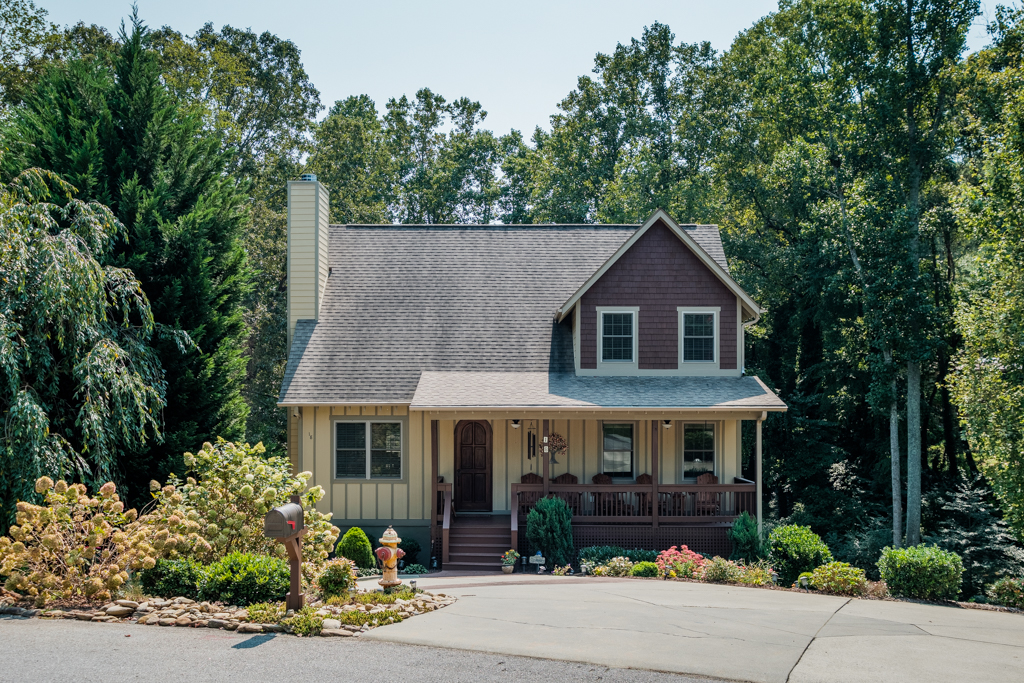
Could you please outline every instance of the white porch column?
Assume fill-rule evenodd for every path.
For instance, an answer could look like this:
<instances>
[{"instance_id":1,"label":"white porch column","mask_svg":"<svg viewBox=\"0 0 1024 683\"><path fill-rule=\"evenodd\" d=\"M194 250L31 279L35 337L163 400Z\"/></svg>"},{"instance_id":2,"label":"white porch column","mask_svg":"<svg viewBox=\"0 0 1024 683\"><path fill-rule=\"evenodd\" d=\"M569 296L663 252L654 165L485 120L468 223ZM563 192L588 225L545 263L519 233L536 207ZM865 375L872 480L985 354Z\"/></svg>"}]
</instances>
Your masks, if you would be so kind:
<instances>
[{"instance_id":1,"label":"white porch column","mask_svg":"<svg viewBox=\"0 0 1024 683\"><path fill-rule=\"evenodd\" d=\"M758 532L760 537L763 533L762 496L762 422L766 417L766 410L756 422L756 474L755 478L756 494L756 501Z\"/></svg>"}]
</instances>

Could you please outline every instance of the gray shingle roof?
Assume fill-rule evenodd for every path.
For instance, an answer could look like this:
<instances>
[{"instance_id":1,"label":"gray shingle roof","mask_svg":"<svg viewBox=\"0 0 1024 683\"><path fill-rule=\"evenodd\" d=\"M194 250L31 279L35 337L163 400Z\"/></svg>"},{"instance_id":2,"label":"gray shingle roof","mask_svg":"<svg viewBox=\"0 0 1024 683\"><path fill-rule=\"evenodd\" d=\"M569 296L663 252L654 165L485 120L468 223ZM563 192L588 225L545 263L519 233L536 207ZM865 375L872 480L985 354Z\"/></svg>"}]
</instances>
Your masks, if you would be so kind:
<instances>
[{"instance_id":1,"label":"gray shingle roof","mask_svg":"<svg viewBox=\"0 0 1024 683\"><path fill-rule=\"evenodd\" d=\"M318 321L298 321L279 399L282 404L302 404L411 402L422 371L572 372L573 367L571 331L566 323L554 323L553 314L640 226L632 225L493 225L479 226L331 225L329 257L333 271L328 280ZM716 226L682 226L723 268L727 266Z\"/></svg>"},{"instance_id":2,"label":"gray shingle roof","mask_svg":"<svg viewBox=\"0 0 1024 683\"><path fill-rule=\"evenodd\" d=\"M756 377L674 377L652 376L639 377L577 376L573 373L521 372L428 372L423 373L411 404L411 408L436 409L472 407L485 408L677 408L767 410L785 410L785 404Z\"/></svg>"}]
</instances>

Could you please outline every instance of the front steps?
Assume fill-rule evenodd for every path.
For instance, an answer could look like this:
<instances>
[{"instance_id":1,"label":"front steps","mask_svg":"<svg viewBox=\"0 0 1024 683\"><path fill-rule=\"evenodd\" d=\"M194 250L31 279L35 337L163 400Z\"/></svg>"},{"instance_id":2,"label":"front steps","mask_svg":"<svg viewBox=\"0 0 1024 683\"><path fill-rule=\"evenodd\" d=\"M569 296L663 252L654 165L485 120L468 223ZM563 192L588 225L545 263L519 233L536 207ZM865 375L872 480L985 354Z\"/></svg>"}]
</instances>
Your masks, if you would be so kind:
<instances>
[{"instance_id":1,"label":"front steps","mask_svg":"<svg viewBox=\"0 0 1024 683\"><path fill-rule=\"evenodd\" d=\"M511 530L510 519L506 516L480 515L469 515L463 514L454 518L449 529L449 559L442 568L448 570L501 571L501 555L511 547Z\"/></svg>"}]
</instances>

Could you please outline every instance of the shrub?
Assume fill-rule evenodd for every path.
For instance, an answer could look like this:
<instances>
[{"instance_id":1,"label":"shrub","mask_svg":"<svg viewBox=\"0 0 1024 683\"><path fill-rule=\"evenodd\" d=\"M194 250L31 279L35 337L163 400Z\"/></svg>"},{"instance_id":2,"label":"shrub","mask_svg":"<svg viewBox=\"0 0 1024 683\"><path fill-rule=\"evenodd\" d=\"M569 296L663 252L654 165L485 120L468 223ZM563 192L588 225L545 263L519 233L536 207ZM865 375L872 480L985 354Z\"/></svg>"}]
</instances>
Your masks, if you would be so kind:
<instances>
[{"instance_id":1,"label":"shrub","mask_svg":"<svg viewBox=\"0 0 1024 683\"><path fill-rule=\"evenodd\" d=\"M636 548L628 550L617 546L591 546L586 548L581 549L579 553L579 559L599 564L604 564L614 557L627 557L631 562L656 561L658 554L656 551L652 551Z\"/></svg>"},{"instance_id":2,"label":"shrub","mask_svg":"<svg viewBox=\"0 0 1024 683\"><path fill-rule=\"evenodd\" d=\"M820 591L833 594L853 596L861 595L865 592L867 585L865 574L863 570L844 562L830 562L814 569L809 580L810 585Z\"/></svg>"},{"instance_id":3,"label":"shrub","mask_svg":"<svg viewBox=\"0 0 1024 683\"><path fill-rule=\"evenodd\" d=\"M778 573L780 582L784 585L791 585L802 572L812 571L819 566L833 561L833 557L829 549L817 534L813 533L809 527L793 525L776 527L769 536L769 561Z\"/></svg>"},{"instance_id":4,"label":"shrub","mask_svg":"<svg viewBox=\"0 0 1024 683\"><path fill-rule=\"evenodd\" d=\"M406 565L402 573L407 574L423 574L428 573L428 568L420 564L410 564Z\"/></svg>"},{"instance_id":5,"label":"shrub","mask_svg":"<svg viewBox=\"0 0 1024 683\"><path fill-rule=\"evenodd\" d=\"M738 573L736 578L736 582L741 584L758 586L771 585L774 583L772 574L772 570L767 561L762 560L749 564L737 564Z\"/></svg>"},{"instance_id":6,"label":"shrub","mask_svg":"<svg viewBox=\"0 0 1024 683\"><path fill-rule=\"evenodd\" d=\"M205 600L218 600L228 604L243 605L283 600L289 588L290 574L287 564L278 558L236 552L228 555L211 565L207 571L206 579L200 591L201 598Z\"/></svg>"},{"instance_id":7,"label":"shrub","mask_svg":"<svg viewBox=\"0 0 1024 683\"><path fill-rule=\"evenodd\" d=\"M376 568L376 561L369 538L360 527L351 527L343 536L336 549L336 555L352 560L360 569L369 569Z\"/></svg>"},{"instance_id":8,"label":"shrub","mask_svg":"<svg viewBox=\"0 0 1024 683\"><path fill-rule=\"evenodd\" d=\"M699 565L692 561L673 564L667 571L665 575L669 578L699 579L702 569L702 565Z\"/></svg>"},{"instance_id":9,"label":"shrub","mask_svg":"<svg viewBox=\"0 0 1024 683\"><path fill-rule=\"evenodd\" d=\"M988 592L988 596L995 602L1001 605L1018 609L1024 609L1024 578L1013 578L1008 577L1001 579L991 586Z\"/></svg>"},{"instance_id":10,"label":"shrub","mask_svg":"<svg viewBox=\"0 0 1024 683\"><path fill-rule=\"evenodd\" d=\"M355 585L356 578L354 565L351 560L344 558L338 558L327 562L317 580L317 584L323 597L326 598L343 595L350 591Z\"/></svg>"},{"instance_id":11,"label":"shrub","mask_svg":"<svg viewBox=\"0 0 1024 683\"><path fill-rule=\"evenodd\" d=\"M959 594L963 570L961 559L956 554L942 550L935 546L918 545L918 546L897 549L888 546L884 549L878 563L880 575L893 595L904 597L931 600L955 600Z\"/></svg>"},{"instance_id":12,"label":"shrub","mask_svg":"<svg viewBox=\"0 0 1024 683\"><path fill-rule=\"evenodd\" d=\"M645 577L657 577L661 574L659 567L655 562L643 561L634 564L630 572L630 576Z\"/></svg>"},{"instance_id":13,"label":"shrub","mask_svg":"<svg viewBox=\"0 0 1024 683\"><path fill-rule=\"evenodd\" d=\"M610 560L604 565L602 575L611 576L628 576L632 570L633 564L627 557L615 557Z\"/></svg>"},{"instance_id":14,"label":"shrub","mask_svg":"<svg viewBox=\"0 0 1024 683\"><path fill-rule=\"evenodd\" d=\"M304 513L303 558L317 567L327 560L339 532L330 522L331 513L318 513L315 506L325 492L318 486L306 491L306 483L312 475L308 471L292 476L290 460L277 457L265 458L263 445L236 444L218 439L216 446L206 442L196 454L184 453L184 460L190 476L183 482L172 475L165 487L151 481L150 487L157 499L155 508L140 519L154 535L167 534L179 540L163 553L168 557L194 557L204 563L210 563L233 552L239 552L286 557L285 545L263 535L263 518L271 508L288 502L290 495L300 495Z\"/></svg>"},{"instance_id":15,"label":"shrub","mask_svg":"<svg viewBox=\"0 0 1024 683\"><path fill-rule=\"evenodd\" d=\"M194 600L198 595L205 576L205 567L193 558L181 558L173 560L159 559L154 567L141 572L140 577L142 589L149 595L165 597L186 597Z\"/></svg>"},{"instance_id":16,"label":"shrub","mask_svg":"<svg viewBox=\"0 0 1024 683\"><path fill-rule=\"evenodd\" d=\"M107 601L129 578L129 570L152 569L164 545L178 542L170 533L151 539L146 529L136 522L137 514L134 509L125 511L113 483L105 483L92 498L83 484L69 485L63 481L54 482L46 476L37 480L35 488L44 498L44 505L39 506L24 502L17 502L16 523L10 529L10 537L0 537L0 575L6 576L5 588L34 597L39 607L54 599Z\"/></svg>"},{"instance_id":17,"label":"shrub","mask_svg":"<svg viewBox=\"0 0 1024 683\"><path fill-rule=\"evenodd\" d=\"M405 552L404 559L406 565L418 564L418 555L422 548L420 544L414 539L406 539L399 544L399 548Z\"/></svg>"},{"instance_id":18,"label":"shrub","mask_svg":"<svg viewBox=\"0 0 1024 683\"><path fill-rule=\"evenodd\" d=\"M741 571L738 565L733 562L718 556L716 556L704 564L702 570L700 578L703 582L718 583L734 583L738 581L741 575Z\"/></svg>"},{"instance_id":19,"label":"shrub","mask_svg":"<svg viewBox=\"0 0 1024 683\"><path fill-rule=\"evenodd\" d=\"M308 605L303 607L291 617L281 620L281 624L291 633L300 636L316 636L321 633L323 624L323 617L316 614L316 610L311 606Z\"/></svg>"},{"instance_id":20,"label":"shrub","mask_svg":"<svg viewBox=\"0 0 1024 683\"><path fill-rule=\"evenodd\" d=\"M272 624L276 624L282 619L285 613L283 606L279 603L271 603L263 602L250 605L247 609L249 623Z\"/></svg>"},{"instance_id":21,"label":"shrub","mask_svg":"<svg viewBox=\"0 0 1024 683\"><path fill-rule=\"evenodd\" d=\"M759 533L756 519L747 512L743 511L728 532L733 547L730 559L754 561L764 558L764 544Z\"/></svg>"},{"instance_id":22,"label":"shrub","mask_svg":"<svg viewBox=\"0 0 1024 683\"><path fill-rule=\"evenodd\" d=\"M572 514L564 500L550 497L540 499L529 513L527 519L527 539L532 546L541 551L546 561L553 566L569 564L574 556L571 520Z\"/></svg>"},{"instance_id":23,"label":"shrub","mask_svg":"<svg viewBox=\"0 0 1024 683\"><path fill-rule=\"evenodd\" d=\"M335 616L343 624L359 626L366 624L375 624L382 625L386 623L397 623L402 621L402 616L400 611L390 609L386 609L375 613L371 613L360 611L348 611Z\"/></svg>"},{"instance_id":24,"label":"shrub","mask_svg":"<svg viewBox=\"0 0 1024 683\"><path fill-rule=\"evenodd\" d=\"M402 586L400 590L392 592L375 591L353 595L351 602L358 604L394 604L398 599L409 600L415 598L416 594L411 588Z\"/></svg>"},{"instance_id":25,"label":"shrub","mask_svg":"<svg viewBox=\"0 0 1024 683\"><path fill-rule=\"evenodd\" d=\"M553 574L559 576L564 576L571 575L573 572L572 566L568 564L563 566L558 566L556 565L552 571Z\"/></svg>"},{"instance_id":26,"label":"shrub","mask_svg":"<svg viewBox=\"0 0 1024 683\"><path fill-rule=\"evenodd\" d=\"M706 559L702 556L690 550L686 545L674 546L658 554L655 561L664 576L674 575L683 578L689 578L693 576L695 568L702 566ZM685 571L686 577L681 575L682 567L687 564L691 565L689 569Z\"/></svg>"}]
</instances>

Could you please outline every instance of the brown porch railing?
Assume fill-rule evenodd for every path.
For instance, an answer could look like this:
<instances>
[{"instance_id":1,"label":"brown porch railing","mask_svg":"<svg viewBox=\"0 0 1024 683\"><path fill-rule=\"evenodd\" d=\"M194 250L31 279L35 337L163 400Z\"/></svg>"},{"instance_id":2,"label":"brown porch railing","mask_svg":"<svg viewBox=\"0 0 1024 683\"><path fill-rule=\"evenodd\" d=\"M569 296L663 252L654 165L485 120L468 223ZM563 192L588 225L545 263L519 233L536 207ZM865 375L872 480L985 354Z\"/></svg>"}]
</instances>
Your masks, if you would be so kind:
<instances>
[{"instance_id":1,"label":"brown porch railing","mask_svg":"<svg viewBox=\"0 0 1024 683\"><path fill-rule=\"evenodd\" d=\"M755 485L746 483L695 485L658 485L656 516L660 524L710 524L731 522L744 511L756 516ZM563 485L551 483L549 487L551 495L565 500L577 522L589 524L654 523L654 496L651 486L642 484L606 485L581 484ZM511 484L511 492L518 514L513 516L513 530L517 529L517 517L525 518L529 511L543 495L543 484Z\"/></svg>"}]
</instances>

